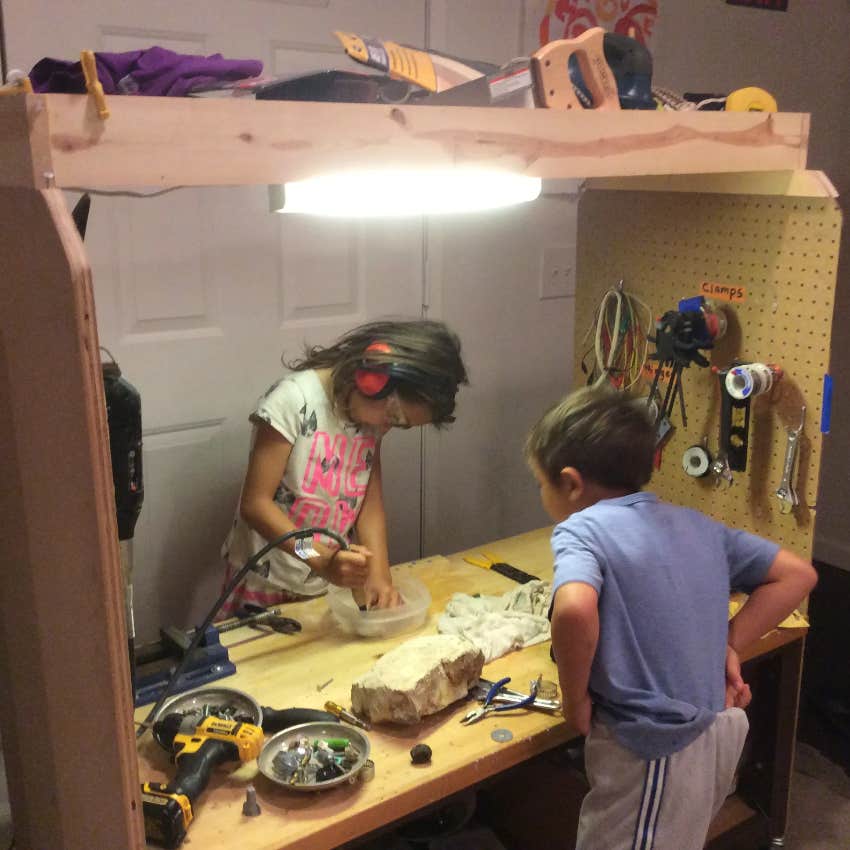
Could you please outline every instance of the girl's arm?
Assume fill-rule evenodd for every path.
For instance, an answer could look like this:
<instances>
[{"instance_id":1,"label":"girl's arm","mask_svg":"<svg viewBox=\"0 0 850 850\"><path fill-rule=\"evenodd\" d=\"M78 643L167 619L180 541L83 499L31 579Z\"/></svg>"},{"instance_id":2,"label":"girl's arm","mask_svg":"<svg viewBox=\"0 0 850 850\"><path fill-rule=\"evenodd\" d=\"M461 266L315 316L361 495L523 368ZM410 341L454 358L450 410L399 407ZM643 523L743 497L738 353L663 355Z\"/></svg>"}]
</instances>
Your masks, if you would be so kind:
<instances>
[{"instance_id":1,"label":"girl's arm","mask_svg":"<svg viewBox=\"0 0 850 850\"><path fill-rule=\"evenodd\" d=\"M570 582L558 588L555 595L551 620L552 644L558 670L559 680L563 698L563 710L565 718L579 733L586 735L590 730L592 705L588 691L589 677L599 638L598 593L591 585L581 582Z\"/></svg>"},{"instance_id":2,"label":"girl's arm","mask_svg":"<svg viewBox=\"0 0 850 850\"><path fill-rule=\"evenodd\" d=\"M369 607L385 608L400 605L402 601L397 589L392 584L387 545L386 516L383 502L380 451L380 443L377 444L375 457L367 489L356 524L357 539L372 553L368 560L369 572L365 587L365 604Z\"/></svg>"},{"instance_id":3,"label":"girl's arm","mask_svg":"<svg viewBox=\"0 0 850 850\"><path fill-rule=\"evenodd\" d=\"M274 501L274 495L286 469L292 446L284 437L271 427L263 423L258 423L256 437L251 452L240 503L240 516L254 530L268 541L297 528L289 517ZM364 584L368 574L367 557L371 554L362 547L355 547L351 550L337 551L313 541L313 547L321 554L307 561L308 566L332 584L349 587L358 587ZM289 553L294 555L295 539L290 539L279 547Z\"/></svg>"}]
</instances>

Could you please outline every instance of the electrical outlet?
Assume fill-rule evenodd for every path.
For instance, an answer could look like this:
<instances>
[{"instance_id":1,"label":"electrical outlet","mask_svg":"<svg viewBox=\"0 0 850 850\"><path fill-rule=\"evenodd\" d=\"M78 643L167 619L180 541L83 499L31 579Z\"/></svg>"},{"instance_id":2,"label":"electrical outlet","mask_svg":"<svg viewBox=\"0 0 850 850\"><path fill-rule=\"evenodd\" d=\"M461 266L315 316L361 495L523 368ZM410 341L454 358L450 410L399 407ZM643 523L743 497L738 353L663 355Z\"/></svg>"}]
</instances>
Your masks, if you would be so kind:
<instances>
[{"instance_id":1,"label":"electrical outlet","mask_svg":"<svg viewBox=\"0 0 850 850\"><path fill-rule=\"evenodd\" d=\"M541 256L539 290L539 296L541 300L575 296L575 251L573 246L556 244L543 247Z\"/></svg>"}]
</instances>

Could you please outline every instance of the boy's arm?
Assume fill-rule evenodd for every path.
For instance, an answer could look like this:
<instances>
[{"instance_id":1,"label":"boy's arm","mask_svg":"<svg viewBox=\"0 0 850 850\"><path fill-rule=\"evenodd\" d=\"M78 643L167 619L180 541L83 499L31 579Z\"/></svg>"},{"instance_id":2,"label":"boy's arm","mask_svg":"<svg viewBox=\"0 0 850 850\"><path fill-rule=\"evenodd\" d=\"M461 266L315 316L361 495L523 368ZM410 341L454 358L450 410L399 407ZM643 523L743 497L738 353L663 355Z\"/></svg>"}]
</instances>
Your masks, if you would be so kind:
<instances>
[{"instance_id":1,"label":"boy's arm","mask_svg":"<svg viewBox=\"0 0 850 850\"><path fill-rule=\"evenodd\" d=\"M580 733L586 735L590 731L591 711L592 707L588 691L589 676L599 637L598 594L594 587L583 582L568 582L558 588L555 594L551 620L552 642L563 697L565 718Z\"/></svg>"},{"instance_id":2,"label":"boy's arm","mask_svg":"<svg viewBox=\"0 0 850 850\"><path fill-rule=\"evenodd\" d=\"M766 574L763 582L751 594L736 616L732 620L729 627L728 644L738 654L772 629L793 611L814 587L817 581L817 573L811 564L788 550L780 549Z\"/></svg>"},{"instance_id":3,"label":"boy's arm","mask_svg":"<svg viewBox=\"0 0 850 850\"><path fill-rule=\"evenodd\" d=\"M386 517L383 499L380 454L380 443L376 449L373 465L364 499L355 525L359 542L371 552L368 562L369 571L364 590L365 599L356 601L369 607L383 608L399 606L402 601L397 589L393 586L389 562L387 542Z\"/></svg>"}]
</instances>

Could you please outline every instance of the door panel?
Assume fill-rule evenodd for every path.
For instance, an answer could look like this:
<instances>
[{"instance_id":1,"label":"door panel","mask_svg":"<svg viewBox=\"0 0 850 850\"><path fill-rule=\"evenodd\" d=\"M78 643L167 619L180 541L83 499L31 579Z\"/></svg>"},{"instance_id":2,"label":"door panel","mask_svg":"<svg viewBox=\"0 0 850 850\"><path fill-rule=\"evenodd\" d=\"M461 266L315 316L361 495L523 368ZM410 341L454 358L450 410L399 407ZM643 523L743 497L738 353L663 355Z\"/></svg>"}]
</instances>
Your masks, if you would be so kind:
<instances>
[{"instance_id":1,"label":"door panel","mask_svg":"<svg viewBox=\"0 0 850 850\"><path fill-rule=\"evenodd\" d=\"M134 541L137 633L141 639L154 638L159 625L195 623L217 594L222 574L218 549L231 521L247 459L250 426L247 417L259 395L284 371L280 361L301 355L305 343L325 345L351 326L389 314L414 318L422 312L421 224L329 222L269 214L267 189L260 187L184 189L149 199L95 196L85 241L92 265L100 337L143 397L145 498ZM120 52L160 45L178 52L262 59L265 74L289 74L332 67L354 68L331 33L338 28L381 34L421 44L424 36L425 0L394 2L208 2L125 4L90 2L80 6L57 27L33 26L56 17L60 10L56 2L15 0L4 4L10 65L27 69L43 56L76 59L81 48ZM420 454L418 437L406 434L387 440L387 501L391 508L390 554L396 562L416 556L420 549Z\"/></svg>"},{"instance_id":2,"label":"door panel","mask_svg":"<svg viewBox=\"0 0 850 850\"><path fill-rule=\"evenodd\" d=\"M527 208L478 217L403 221L329 222L270 215L265 187L219 187L181 190L155 198L95 197L85 242L92 264L100 336L143 398L146 498L135 534L136 627L141 638L154 637L159 625L195 623L217 594L221 576L218 550L235 506L247 458L250 411L260 393L282 373L281 359L299 356L305 342L324 345L355 324L384 316L419 316L426 301L431 316L445 318L461 335L473 385L460 393L457 424L443 431L391 433L383 451L391 560L398 562L433 552L446 552L545 523L519 452L524 431L543 406L565 390L572 349L572 299L538 300L538 265L543 244L574 245L574 205L547 199ZM129 50L159 44L177 51L262 59L268 74L286 74L337 67L355 70L331 34L337 28L433 47L460 56L502 63L519 53L529 34L521 0L395 0L266 0L233 4L217 0L123 4L100 0L77 4L71 17L52 0L6 0L4 7L10 67L30 68L42 55L75 59L80 49ZM61 15L62 26L44 26Z\"/></svg>"}]
</instances>

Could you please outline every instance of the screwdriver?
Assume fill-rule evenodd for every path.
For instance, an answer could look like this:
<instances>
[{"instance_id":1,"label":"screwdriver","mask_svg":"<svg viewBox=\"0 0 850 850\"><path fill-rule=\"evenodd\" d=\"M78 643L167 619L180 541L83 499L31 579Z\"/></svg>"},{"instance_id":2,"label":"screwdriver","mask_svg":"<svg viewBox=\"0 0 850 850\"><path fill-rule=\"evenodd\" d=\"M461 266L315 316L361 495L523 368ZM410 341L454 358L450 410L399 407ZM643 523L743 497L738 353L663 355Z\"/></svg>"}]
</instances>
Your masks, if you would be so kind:
<instances>
[{"instance_id":1,"label":"screwdriver","mask_svg":"<svg viewBox=\"0 0 850 850\"><path fill-rule=\"evenodd\" d=\"M324 705L324 709L338 718L367 731L371 730L370 724L362 720L333 701L327 701Z\"/></svg>"}]
</instances>

